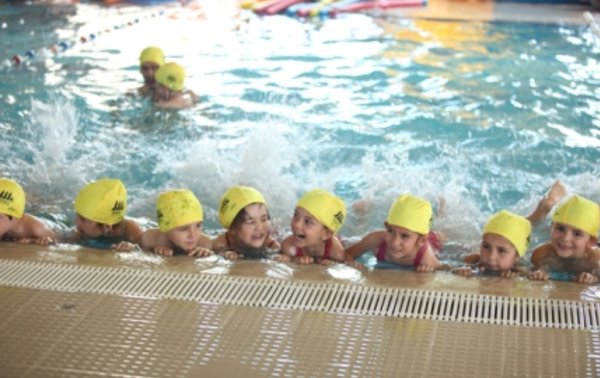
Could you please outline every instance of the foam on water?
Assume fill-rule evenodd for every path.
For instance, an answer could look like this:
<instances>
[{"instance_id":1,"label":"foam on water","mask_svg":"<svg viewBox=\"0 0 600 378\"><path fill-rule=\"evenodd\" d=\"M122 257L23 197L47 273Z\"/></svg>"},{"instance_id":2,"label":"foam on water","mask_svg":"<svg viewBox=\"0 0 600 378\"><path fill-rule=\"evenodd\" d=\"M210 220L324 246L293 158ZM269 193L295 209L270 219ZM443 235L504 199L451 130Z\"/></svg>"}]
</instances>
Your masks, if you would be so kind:
<instances>
[{"instance_id":1,"label":"foam on water","mask_svg":"<svg viewBox=\"0 0 600 378\"><path fill-rule=\"evenodd\" d=\"M84 183L107 175L121 178L129 189L129 213L149 225L153 223L155 201L160 191L184 186L193 190L204 205L207 231L213 235L221 229L215 217L219 197L231 184L255 185L266 196L275 229L286 235L295 202L302 193L316 186L334 191L346 201L350 213L341 235L349 241L381 226L394 199L406 191L429 199L438 213L433 226L448 235L454 254L477 248L483 224L492 213L504 208L526 216L556 178L564 182L570 191L600 201L600 121L600 71L595 56L599 47L588 31L575 26L465 23L344 15L337 19L306 22L279 16L262 18L246 14L232 21L230 13L220 22L202 22L197 13L166 7L167 16L98 38L95 42L3 73L7 90L0 93L1 157L7 162L1 173L22 181L29 195L30 210L71 225L73 197ZM146 100L126 94L141 84L137 61L139 50L148 43L147 35L157 28L163 31L150 42L164 48L169 59L182 63L187 71L186 85L200 95L201 106L181 111L158 110ZM55 31L39 30L47 41L74 35L74 30L97 30L109 22L92 17L99 11L119 22L142 10L126 6L114 10L80 3L54 19ZM547 237L547 225L539 225L534 234L534 243ZM3 33L2 44L9 47L23 40Z\"/></svg>"}]
</instances>

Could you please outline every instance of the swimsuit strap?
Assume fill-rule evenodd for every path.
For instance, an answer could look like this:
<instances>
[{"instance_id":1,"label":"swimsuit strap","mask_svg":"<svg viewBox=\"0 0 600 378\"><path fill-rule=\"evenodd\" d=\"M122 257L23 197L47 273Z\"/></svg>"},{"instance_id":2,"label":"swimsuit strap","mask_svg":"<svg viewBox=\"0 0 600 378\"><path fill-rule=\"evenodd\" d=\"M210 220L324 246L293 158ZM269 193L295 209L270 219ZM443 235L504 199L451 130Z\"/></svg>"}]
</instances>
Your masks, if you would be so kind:
<instances>
[{"instance_id":1,"label":"swimsuit strap","mask_svg":"<svg viewBox=\"0 0 600 378\"><path fill-rule=\"evenodd\" d=\"M429 246L429 242L425 242L421 248L420 248L415 257L413 264L415 268L419 266Z\"/></svg>"},{"instance_id":2,"label":"swimsuit strap","mask_svg":"<svg viewBox=\"0 0 600 378\"><path fill-rule=\"evenodd\" d=\"M431 230L427 236L427 241L434 250L434 252L439 252L441 251L443 247L443 243L439 234L435 231Z\"/></svg>"},{"instance_id":3,"label":"swimsuit strap","mask_svg":"<svg viewBox=\"0 0 600 378\"><path fill-rule=\"evenodd\" d=\"M322 258L325 259L329 259L331 254L332 246L332 240L330 239L325 242L325 249ZM295 257L299 257L304 255L302 248L296 247L295 248Z\"/></svg>"},{"instance_id":4,"label":"swimsuit strap","mask_svg":"<svg viewBox=\"0 0 600 378\"><path fill-rule=\"evenodd\" d=\"M332 247L332 239L328 239L325 243L325 248L322 259L330 259Z\"/></svg>"},{"instance_id":5,"label":"swimsuit strap","mask_svg":"<svg viewBox=\"0 0 600 378\"><path fill-rule=\"evenodd\" d=\"M382 240L378 247L376 257L378 262L385 262L386 260L385 256L387 249L387 243L384 241L386 240Z\"/></svg>"}]
</instances>

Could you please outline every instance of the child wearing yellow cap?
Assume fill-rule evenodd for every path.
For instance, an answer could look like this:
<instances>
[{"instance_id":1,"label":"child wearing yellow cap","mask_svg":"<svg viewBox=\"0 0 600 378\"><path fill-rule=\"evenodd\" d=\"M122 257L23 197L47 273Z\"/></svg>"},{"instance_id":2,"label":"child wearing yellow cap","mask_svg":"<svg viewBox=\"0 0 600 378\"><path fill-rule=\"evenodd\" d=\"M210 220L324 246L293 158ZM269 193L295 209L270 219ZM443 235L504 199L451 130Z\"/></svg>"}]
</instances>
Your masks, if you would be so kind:
<instances>
[{"instance_id":1,"label":"child wearing yellow cap","mask_svg":"<svg viewBox=\"0 0 600 378\"><path fill-rule=\"evenodd\" d=\"M179 109L193 106L197 101L196 95L190 90L184 90L184 83L186 74L184 68L178 64L173 62L163 64L156 72L155 77L156 83L154 87L154 91L153 100L156 106L163 108Z\"/></svg>"},{"instance_id":2,"label":"child wearing yellow cap","mask_svg":"<svg viewBox=\"0 0 600 378\"><path fill-rule=\"evenodd\" d=\"M103 178L85 185L76 196L74 204L75 212L75 223L76 229L75 234L71 237L71 241L87 244L94 242L93 246L104 245L108 242L112 249L120 251L129 251L133 250L142 232L141 228L134 220L125 217L127 209L127 191L122 181L118 179Z\"/></svg>"},{"instance_id":3,"label":"child wearing yellow cap","mask_svg":"<svg viewBox=\"0 0 600 378\"><path fill-rule=\"evenodd\" d=\"M280 254L277 259L281 261L293 261L303 264L309 264L314 262L326 264L332 261L345 262L345 253L342 244L335 235L344 223L346 216L346 208L344 202L333 194L321 189L315 189L304 194L297 203L291 222L292 235L283 240Z\"/></svg>"},{"instance_id":4,"label":"child wearing yellow cap","mask_svg":"<svg viewBox=\"0 0 600 378\"><path fill-rule=\"evenodd\" d=\"M220 198L218 215L221 225L228 230L213 240L213 250L232 260L245 256L252 257L258 257L265 256L269 251L280 250L280 245L271 235L270 217L264 197L254 188L246 186L232 186Z\"/></svg>"},{"instance_id":5,"label":"child wearing yellow cap","mask_svg":"<svg viewBox=\"0 0 600 378\"><path fill-rule=\"evenodd\" d=\"M471 276L474 272L497 272L502 278L512 278L524 272L524 267L517 265L519 259L527 253L532 227L529 219L505 210L502 210L491 217L486 224L484 228L479 253L466 256L464 260L473 266L464 266L459 268L453 269L453 273L465 276Z\"/></svg>"},{"instance_id":6,"label":"child wearing yellow cap","mask_svg":"<svg viewBox=\"0 0 600 378\"><path fill-rule=\"evenodd\" d=\"M444 266L436 257L436 249L441 249L441 243L437 234L429 231L433 214L431 205L427 200L408 194L404 194L397 198L389 210L387 219L384 223L385 229L369 233L358 242L346 250L349 260L355 259L368 251L374 251L378 262L386 262L403 266L413 266L417 272L431 272Z\"/></svg>"},{"instance_id":7,"label":"child wearing yellow cap","mask_svg":"<svg viewBox=\"0 0 600 378\"><path fill-rule=\"evenodd\" d=\"M47 227L43 222L31 215L25 213L26 197L23 189L16 181L6 178L0 178L0 240L13 241L20 244L28 244L47 245L57 241L57 237L54 231Z\"/></svg>"},{"instance_id":8,"label":"child wearing yellow cap","mask_svg":"<svg viewBox=\"0 0 600 378\"><path fill-rule=\"evenodd\" d=\"M144 85L138 88L138 94L146 96L153 94L155 83L156 83L155 78L156 71L164 64L164 52L159 48L154 46L150 46L142 50L139 58L140 66L140 71L144 80Z\"/></svg>"},{"instance_id":9,"label":"child wearing yellow cap","mask_svg":"<svg viewBox=\"0 0 600 378\"><path fill-rule=\"evenodd\" d=\"M453 273L465 276L470 276L477 273L492 273L504 278L510 278L527 274L527 269L520 259L528 252L529 240L532 230L532 226L544 220L553 207L564 197L566 190L560 181L556 181L551 187L548 192L538 203L534 211L526 218L508 211L503 210L495 214L489 219L484 228L479 252L466 255L462 259L467 265L453 269Z\"/></svg>"},{"instance_id":10,"label":"child wearing yellow cap","mask_svg":"<svg viewBox=\"0 0 600 378\"><path fill-rule=\"evenodd\" d=\"M191 191L186 189L181 189L164 192L160 194L156 204L158 228L149 229L142 234L139 243L143 250L150 251L162 256L172 256L176 254L185 254L189 256L204 257L213 254L211 241L209 237L202 233L203 211L201 203Z\"/></svg>"},{"instance_id":11,"label":"child wearing yellow cap","mask_svg":"<svg viewBox=\"0 0 600 378\"><path fill-rule=\"evenodd\" d=\"M597 283L600 275L600 252L596 246L597 239L600 228L600 206L595 202L578 195L574 195L559 206L552 216L552 221L550 237L550 241L534 249L531 260L533 269L529 279L538 280L548 280L552 273L563 272L574 276L575 281L581 283Z\"/></svg>"}]
</instances>

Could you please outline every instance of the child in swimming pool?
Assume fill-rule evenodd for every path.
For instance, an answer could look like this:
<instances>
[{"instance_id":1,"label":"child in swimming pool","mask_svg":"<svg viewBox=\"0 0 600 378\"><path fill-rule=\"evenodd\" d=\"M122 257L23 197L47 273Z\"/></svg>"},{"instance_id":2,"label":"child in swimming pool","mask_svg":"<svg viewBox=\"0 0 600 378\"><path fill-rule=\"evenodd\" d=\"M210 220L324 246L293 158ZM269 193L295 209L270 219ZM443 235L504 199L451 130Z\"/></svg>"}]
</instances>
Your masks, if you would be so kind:
<instances>
[{"instance_id":1,"label":"child in swimming pool","mask_svg":"<svg viewBox=\"0 0 600 378\"><path fill-rule=\"evenodd\" d=\"M156 106L163 108L179 109L192 106L198 101L196 96L191 90L184 90L185 72L183 67L176 63L171 62L160 66L156 72L155 77L156 82L154 89L153 99Z\"/></svg>"},{"instance_id":2,"label":"child in swimming pool","mask_svg":"<svg viewBox=\"0 0 600 378\"><path fill-rule=\"evenodd\" d=\"M600 229L600 208L598 204L581 196L575 195L558 207L552 217L550 241L535 248L531 260L534 269L530 274L530 280L548 280L552 273L561 272L575 275L574 280L579 283L598 283L600 274L600 251L596 245L598 233Z\"/></svg>"},{"instance_id":3,"label":"child in swimming pool","mask_svg":"<svg viewBox=\"0 0 600 378\"><path fill-rule=\"evenodd\" d=\"M201 204L194 194L190 190L182 189L161 193L157 201L157 219L159 227L145 231L141 236L139 243L143 250L151 251L159 255L170 256L177 254L185 254L189 256L204 257L213 254L211 241L209 237L202 233L203 212Z\"/></svg>"},{"instance_id":4,"label":"child in swimming pool","mask_svg":"<svg viewBox=\"0 0 600 378\"><path fill-rule=\"evenodd\" d=\"M302 264L309 264L315 262L329 265L332 261L345 262L345 254L343 246L335 235L342 226L346 216L346 207L342 200L329 192L319 189L314 189L304 194L297 203L291 223L292 234L283 240L280 255L276 256L278 261L293 261Z\"/></svg>"},{"instance_id":5,"label":"child in swimming pool","mask_svg":"<svg viewBox=\"0 0 600 378\"><path fill-rule=\"evenodd\" d=\"M139 58L140 64L140 71L144 80L144 85L137 89L138 94L145 96L150 96L153 94L155 83L156 85L155 76L156 72L164 63L164 52L158 47L151 46L144 49L141 53Z\"/></svg>"},{"instance_id":6,"label":"child in swimming pool","mask_svg":"<svg viewBox=\"0 0 600 378\"><path fill-rule=\"evenodd\" d=\"M557 180L551 187L548 193L539 201L535 210L526 218L504 210L493 215L485 225L480 246L480 251L463 257L463 260L467 265L451 270L456 274L469 277L475 273L496 272L503 278L511 278L528 273L524 265L519 264L521 259L527 252L532 225L542 221L552 209L565 195L565 187Z\"/></svg>"},{"instance_id":7,"label":"child in swimming pool","mask_svg":"<svg viewBox=\"0 0 600 378\"><path fill-rule=\"evenodd\" d=\"M453 269L453 273L464 276L470 276L475 272L499 272L500 276L504 278L512 278L525 272L524 268L517 265L519 258L524 256L527 251L532 228L530 221L526 218L505 210L502 210L491 217L486 224L484 228L479 253L468 255L463 260L471 265Z\"/></svg>"},{"instance_id":8,"label":"child in swimming pool","mask_svg":"<svg viewBox=\"0 0 600 378\"><path fill-rule=\"evenodd\" d=\"M75 219L76 232L69 240L80 243L85 245L91 242L112 242L111 248L120 251L132 251L142 233L141 227L133 220L124 217L127 210L127 191L121 180L108 178L103 178L88 184L81 189L76 198L74 204L76 214Z\"/></svg>"},{"instance_id":9,"label":"child in swimming pool","mask_svg":"<svg viewBox=\"0 0 600 378\"><path fill-rule=\"evenodd\" d=\"M0 178L0 240L13 241L19 244L27 244L48 245L57 241L57 237L54 231L47 227L44 223L33 216L25 213L26 197L22 188L16 181L6 178Z\"/></svg>"},{"instance_id":10,"label":"child in swimming pool","mask_svg":"<svg viewBox=\"0 0 600 378\"><path fill-rule=\"evenodd\" d=\"M413 266L417 272L431 272L445 266L436 258L436 249L431 245L436 244L437 248L441 247L436 234L429 232L432 218L432 208L429 202L421 198L408 194L404 194L397 198L389 211L387 219L384 223L385 230L371 232L365 236L358 242L346 249L349 262L368 251L376 251L377 261L386 262L403 266Z\"/></svg>"},{"instance_id":11,"label":"child in swimming pool","mask_svg":"<svg viewBox=\"0 0 600 378\"><path fill-rule=\"evenodd\" d=\"M224 193L220 200L218 217L221 225L228 230L213 240L213 250L232 260L242 257L258 257L265 256L270 251L280 249L280 244L270 235L270 217L264 197L256 189L245 186L233 186Z\"/></svg>"}]
</instances>

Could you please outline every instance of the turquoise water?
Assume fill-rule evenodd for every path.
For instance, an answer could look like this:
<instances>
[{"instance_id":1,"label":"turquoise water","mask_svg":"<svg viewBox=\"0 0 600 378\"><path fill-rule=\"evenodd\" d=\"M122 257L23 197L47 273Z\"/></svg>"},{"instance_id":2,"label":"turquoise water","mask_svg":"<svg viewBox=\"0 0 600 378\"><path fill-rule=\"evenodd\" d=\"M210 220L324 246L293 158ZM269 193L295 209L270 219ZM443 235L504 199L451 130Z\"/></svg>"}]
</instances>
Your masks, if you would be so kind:
<instances>
[{"instance_id":1,"label":"turquoise water","mask_svg":"<svg viewBox=\"0 0 600 378\"><path fill-rule=\"evenodd\" d=\"M266 195L278 235L286 236L295 200L305 191L318 186L337 192L350 207L349 218L341 233L348 241L381 226L392 200L404 191L426 197L436 204L441 196L447 201L447 215L435 219L434 226L450 237L449 254L465 252L477 246L482 225L492 213L504 208L527 215L554 180L561 179L570 190L600 201L600 86L599 43L585 25L545 25L510 23L447 22L350 15L309 23L281 16L261 18L244 12L237 21L226 17L202 19L197 12L173 6L140 7L134 6L103 7L92 3L54 7L43 5L0 7L0 62L31 49L39 52L46 46L72 40L138 18L138 23L98 35L93 42L78 43L59 54L41 54L25 64L0 70L0 142L1 174L20 180L28 194L28 211L54 222L56 227L66 229L72 225L72 201L83 183L105 176L121 177L129 190L129 214L148 225L153 222L155 199L160 191L177 187L191 188L203 203L208 234L219 232L215 214L218 199L228 186L240 183L255 186ZM201 97L200 106L182 111L158 110L146 101L125 94L142 84L136 61L140 50L151 43L163 47L168 57L187 67L187 85ZM542 225L535 230L534 242L545 240L549 227ZM353 202L366 199L367 211L358 215L352 208Z\"/></svg>"}]
</instances>

